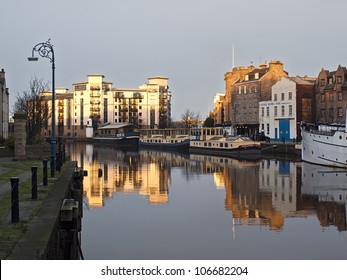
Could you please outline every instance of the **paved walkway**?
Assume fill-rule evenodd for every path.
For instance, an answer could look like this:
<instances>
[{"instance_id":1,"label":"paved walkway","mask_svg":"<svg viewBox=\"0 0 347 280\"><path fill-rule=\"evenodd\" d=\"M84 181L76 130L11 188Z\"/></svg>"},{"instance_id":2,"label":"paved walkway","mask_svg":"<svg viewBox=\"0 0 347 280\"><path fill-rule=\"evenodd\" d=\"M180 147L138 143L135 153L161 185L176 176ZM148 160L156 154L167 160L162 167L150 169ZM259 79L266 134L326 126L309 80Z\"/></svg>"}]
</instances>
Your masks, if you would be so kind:
<instances>
[{"instance_id":1,"label":"paved walkway","mask_svg":"<svg viewBox=\"0 0 347 280\"><path fill-rule=\"evenodd\" d=\"M38 177L38 199L35 200L31 199L31 166L38 166L39 169L42 168L42 160L28 161L23 161L13 162L13 158L0 158L0 201L2 201L0 208L0 259L7 259L9 255L23 235L30 227L33 219L54 187L56 180L61 176L58 172L55 178L50 178L48 175L48 186L42 187L42 175ZM19 223L12 223L11 218L11 207L10 203L11 191L11 186L10 177L19 177ZM59 205L60 200L56 201ZM25 188L21 188L21 186L25 186Z\"/></svg>"}]
</instances>

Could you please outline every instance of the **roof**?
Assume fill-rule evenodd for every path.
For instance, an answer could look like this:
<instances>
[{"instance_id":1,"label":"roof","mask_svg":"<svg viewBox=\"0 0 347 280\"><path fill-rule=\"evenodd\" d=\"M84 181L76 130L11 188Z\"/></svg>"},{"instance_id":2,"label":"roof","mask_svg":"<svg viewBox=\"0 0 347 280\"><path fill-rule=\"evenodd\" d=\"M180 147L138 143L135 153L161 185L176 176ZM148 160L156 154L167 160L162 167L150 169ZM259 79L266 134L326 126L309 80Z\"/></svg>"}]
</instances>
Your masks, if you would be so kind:
<instances>
[{"instance_id":1,"label":"roof","mask_svg":"<svg viewBox=\"0 0 347 280\"><path fill-rule=\"evenodd\" d=\"M107 124L103 126L98 128L99 129L103 130L104 129L117 129L125 127L133 127L138 128L137 126L131 123L117 123L115 124Z\"/></svg>"},{"instance_id":2,"label":"roof","mask_svg":"<svg viewBox=\"0 0 347 280\"><path fill-rule=\"evenodd\" d=\"M298 84L303 85L312 85L314 84L316 80L315 78L311 78L306 76L304 77L297 76L295 77L287 77L291 80Z\"/></svg>"}]
</instances>

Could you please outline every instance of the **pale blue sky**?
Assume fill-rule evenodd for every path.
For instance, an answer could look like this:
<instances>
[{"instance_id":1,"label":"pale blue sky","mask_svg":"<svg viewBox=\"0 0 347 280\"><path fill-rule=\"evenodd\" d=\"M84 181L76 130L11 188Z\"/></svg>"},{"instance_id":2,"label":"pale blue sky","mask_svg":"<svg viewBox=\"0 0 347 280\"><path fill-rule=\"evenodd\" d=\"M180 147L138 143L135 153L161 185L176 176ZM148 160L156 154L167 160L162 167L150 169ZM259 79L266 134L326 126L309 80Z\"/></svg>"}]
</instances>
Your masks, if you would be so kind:
<instances>
[{"instance_id":1,"label":"pale blue sky","mask_svg":"<svg viewBox=\"0 0 347 280\"><path fill-rule=\"evenodd\" d=\"M71 88L73 82L86 81L86 75L93 73L105 74L105 80L114 83L114 87L137 87L146 82L148 77L156 75L168 76L172 95L173 119L180 119L182 112L187 108L205 117L213 107L213 97L216 92L225 92L224 74L232 68L232 45L235 45L235 66L248 65L252 62L257 65L262 61L276 59L281 60L290 76L305 75L316 77L322 67L334 71L339 64L347 67L345 26L347 6L347 0L290 0L286 1L272 0L250 0L246 1L222 0L177 0L173 1L157 0L100 0L96 1L88 0L2 0L0 8L1 32L0 55L0 68L4 68L6 72L7 86L10 90L10 110L18 93L27 89L31 78L36 75L51 83L51 67L48 59L42 59L36 64L26 61L34 45L50 38L54 46L56 58L56 86Z\"/></svg>"}]
</instances>

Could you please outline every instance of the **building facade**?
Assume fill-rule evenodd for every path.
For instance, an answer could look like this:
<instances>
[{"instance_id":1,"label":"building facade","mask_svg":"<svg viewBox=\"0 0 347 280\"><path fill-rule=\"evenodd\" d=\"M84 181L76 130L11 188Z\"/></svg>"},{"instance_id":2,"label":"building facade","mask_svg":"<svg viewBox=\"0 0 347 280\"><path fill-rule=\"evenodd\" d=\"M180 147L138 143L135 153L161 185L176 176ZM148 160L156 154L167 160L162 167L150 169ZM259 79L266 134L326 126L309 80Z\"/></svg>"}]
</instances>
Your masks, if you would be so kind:
<instances>
[{"instance_id":1,"label":"building facade","mask_svg":"<svg viewBox=\"0 0 347 280\"><path fill-rule=\"evenodd\" d=\"M215 126L218 126L223 124L224 123L225 115L225 108L223 105L225 98L225 94L219 93L217 93L214 97L214 108L212 116L213 116Z\"/></svg>"},{"instance_id":2,"label":"building facade","mask_svg":"<svg viewBox=\"0 0 347 280\"><path fill-rule=\"evenodd\" d=\"M345 112L347 108L347 71L346 67L342 67L339 65L336 71L330 71L322 69L319 74L317 79L315 93L315 98L316 116L315 121L319 123L345 123Z\"/></svg>"},{"instance_id":3,"label":"building facade","mask_svg":"<svg viewBox=\"0 0 347 280\"><path fill-rule=\"evenodd\" d=\"M72 93L64 88L60 88L56 89L56 102L55 106L56 114L56 127L58 134L64 137L73 137L82 138L86 137L86 127L91 125L95 129L100 125L108 123L130 122L137 125L142 128L168 128L171 122L171 92L169 91L168 78L159 76L148 78L148 83L142 85L137 88L114 88L112 83L104 81L104 76L100 74L87 75L88 79L86 82L74 83ZM50 118L44 130L44 136L49 137L51 134L51 123ZM47 97L48 105L51 109L51 92L44 93Z\"/></svg>"},{"instance_id":4,"label":"building facade","mask_svg":"<svg viewBox=\"0 0 347 280\"><path fill-rule=\"evenodd\" d=\"M9 120L9 90L6 86L5 72L3 68L0 72L0 137L5 139L8 138Z\"/></svg>"},{"instance_id":5,"label":"building facade","mask_svg":"<svg viewBox=\"0 0 347 280\"><path fill-rule=\"evenodd\" d=\"M271 97L271 101L263 101L259 102L259 131L274 140L289 140L293 139L297 140L301 139L300 132L300 121L312 122L314 114L314 109L313 105L314 101L314 95L315 79L306 77L300 77L283 77L272 86Z\"/></svg>"},{"instance_id":6,"label":"building facade","mask_svg":"<svg viewBox=\"0 0 347 280\"><path fill-rule=\"evenodd\" d=\"M257 133L259 128L259 102L271 100L271 88L273 84L277 82L280 78L288 76L288 73L284 70L283 63L279 61L270 61L269 65L265 64L262 64L257 67L251 65L247 67L242 67L234 68L232 71L225 74L226 90L226 94L223 106L224 106L225 116L224 123L234 127L234 133L239 134L253 135Z\"/></svg>"}]
</instances>

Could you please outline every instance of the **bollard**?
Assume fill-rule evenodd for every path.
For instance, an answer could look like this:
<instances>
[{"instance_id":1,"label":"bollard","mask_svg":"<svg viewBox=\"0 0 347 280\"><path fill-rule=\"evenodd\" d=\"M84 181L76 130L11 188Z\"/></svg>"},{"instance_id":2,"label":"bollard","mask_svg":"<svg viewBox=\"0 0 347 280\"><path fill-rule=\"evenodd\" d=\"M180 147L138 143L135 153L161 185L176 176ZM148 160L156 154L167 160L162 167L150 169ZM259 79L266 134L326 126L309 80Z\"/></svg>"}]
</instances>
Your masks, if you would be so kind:
<instances>
[{"instance_id":1,"label":"bollard","mask_svg":"<svg viewBox=\"0 0 347 280\"><path fill-rule=\"evenodd\" d=\"M54 159L54 155L51 155L50 170L51 168L51 177L54 178L55 176L55 172Z\"/></svg>"},{"instance_id":2,"label":"bollard","mask_svg":"<svg viewBox=\"0 0 347 280\"><path fill-rule=\"evenodd\" d=\"M67 162L66 161L66 155L65 144L63 147L63 163Z\"/></svg>"},{"instance_id":3,"label":"bollard","mask_svg":"<svg viewBox=\"0 0 347 280\"><path fill-rule=\"evenodd\" d=\"M38 167L37 166L33 166L32 168L31 166L32 176L32 199L37 199L37 171Z\"/></svg>"},{"instance_id":4,"label":"bollard","mask_svg":"<svg viewBox=\"0 0 347 280\"><path fill-rule=\"evenodd\" d=\"M56 172L57 170L60 174L61 168L61 155L60 157L61 153L59 151L56 155Z\"/></svg>"},{"instance_id":5,"label":"bollard","mask_svg":"<svg viewBox=\"0 0 347 280\"><path fill-rule=\"evenodd\" d=\"M47 175L48 177L47 168L47 164L48 160L46 159L44 159L43 162L43 186L47 186L48 184L48 180Z\"/></svg>"},{"instance_id":6,"label":"bollard","mask_svg":"<svg viewBox=\"0 0 347 280\"><path fill-rule=\"evenodd\" d=\"M19 221L19 195L18 191L19 179L18 177L11 177L10 182L11 180L11 219L12 223L18 223Z\"/></svg>"}]
</instances>

